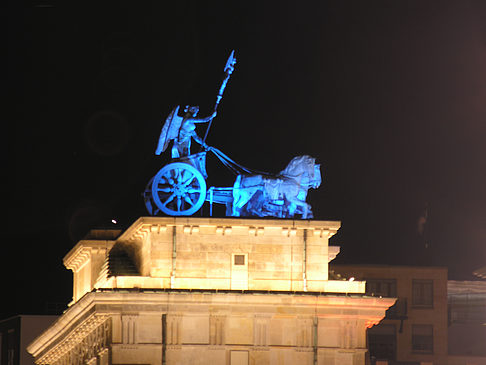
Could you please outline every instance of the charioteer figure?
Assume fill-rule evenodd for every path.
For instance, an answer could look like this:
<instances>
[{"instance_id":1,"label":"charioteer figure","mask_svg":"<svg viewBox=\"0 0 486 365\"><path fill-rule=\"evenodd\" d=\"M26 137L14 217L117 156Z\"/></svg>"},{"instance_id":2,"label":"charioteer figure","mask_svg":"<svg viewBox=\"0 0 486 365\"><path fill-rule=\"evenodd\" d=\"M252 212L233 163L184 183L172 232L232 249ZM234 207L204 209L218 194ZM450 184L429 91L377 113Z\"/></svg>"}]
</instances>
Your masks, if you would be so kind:
<instances>
[{"instance_id":1,"label":"charioteer figure","mask_svg":"<svg viewBox=\"0 0 486 365\"><path fill-rule=\"evenodd\" d=\"M199 111L199 106L191 106L187 105L184 110L184 116L179 116L178 114L180 106L176 106L166 120L162 129L158 145L156 150L156 154L159 155L166 150L170 141L173 141L172 151L172 158L176 158L188 156L191 154L191 141L192 139L204 147L206 143L200 138L196 132L196 124L210 122L217 114L215 110L210 116L203 118L196 118Z\"/></svg>"},{"instance_id":2,"label":"charioteer figure","mask_svg":"<svg viewBox=\"0 0 486 365\"><path fill-rule=\"evenodd\" d=\"M236 60L233 51L230 55L224 69L225 76L217 95L213 113L209 116L205 118L196 118L199 111L199 106L186 106L182 117L178 115L180 107L176 106L167 118L162 129L155 155L159 155L166 150L170 142L173 141L172 154L172 158L176 158L185 157L191 155L191 141L192 139L204 148L208 147L205 143L212 121L217 115L217 108L222 98L223 93L227 83L233 71ZM196 124L209 122L206 132L202 140L196 132Z\"/></svg>"}]
</instances>

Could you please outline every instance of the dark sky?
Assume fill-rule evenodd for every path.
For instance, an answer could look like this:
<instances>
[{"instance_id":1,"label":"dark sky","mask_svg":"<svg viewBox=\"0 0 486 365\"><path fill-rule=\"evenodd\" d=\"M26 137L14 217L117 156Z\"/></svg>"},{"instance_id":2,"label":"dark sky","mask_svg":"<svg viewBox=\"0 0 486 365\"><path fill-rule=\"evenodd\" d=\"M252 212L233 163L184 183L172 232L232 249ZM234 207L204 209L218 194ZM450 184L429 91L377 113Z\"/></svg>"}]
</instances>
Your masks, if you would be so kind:
<instances>
[{"instance_id":1,"label":"dark sky","mask_svg":"<svg viewBox=\"0 0 486 365\"><path fill-rule=\"evenodd\" d=\"M331 241L342 248L336 262L448 266L450 279L469 279L473 270L486 264L486 7L484 1L316 1L222 2L178 1L169 6L166 2L73 2L35 0L10 3L5 15L8 26L8 67L4 67L9 107L3 124L4 206L8 216L3 235L2 276L6 292L24 293L3 301L1 317L19 313L42 313L46 302L69 303L71 295L71 272L63 268L62 258L90 227L110 226L112 217L124 228L146 212L140 195L149 180L169 159L153 155L162 123L174 105L199 104L203 116L212 110L226 59L233 48L238 59L207 141L247 167L274 172L282 170L294 155L310 154L322 165L323 185L308 195L317 219L342 221L342 229ZM209 186L232 186L233 178L215 158L208 157ZM424 238L417 233L417 221L428 204L428 218Z\"/></svg>"}]
</instances>

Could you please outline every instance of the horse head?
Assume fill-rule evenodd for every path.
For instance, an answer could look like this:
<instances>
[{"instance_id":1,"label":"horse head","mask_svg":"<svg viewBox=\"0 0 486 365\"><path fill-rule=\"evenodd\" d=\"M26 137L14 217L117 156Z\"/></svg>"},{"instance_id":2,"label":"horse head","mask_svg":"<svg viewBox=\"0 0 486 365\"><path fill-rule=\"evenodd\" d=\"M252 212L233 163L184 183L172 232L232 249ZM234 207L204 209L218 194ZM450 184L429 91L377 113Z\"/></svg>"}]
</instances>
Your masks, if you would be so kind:
<instances>
[{"instance_id":1,"label":"horse head","mask_svg":"<svg viewBox=\"0 0 486 365\"><path fill-rule=\"evenodd\" d=\"M307 155L299 156L293 158L284 170L282 170L279 174L288 177L298 177L303 174L307 174L311 180L314 178L314 174L315 158Z\"/></svg>"}]
</instances>

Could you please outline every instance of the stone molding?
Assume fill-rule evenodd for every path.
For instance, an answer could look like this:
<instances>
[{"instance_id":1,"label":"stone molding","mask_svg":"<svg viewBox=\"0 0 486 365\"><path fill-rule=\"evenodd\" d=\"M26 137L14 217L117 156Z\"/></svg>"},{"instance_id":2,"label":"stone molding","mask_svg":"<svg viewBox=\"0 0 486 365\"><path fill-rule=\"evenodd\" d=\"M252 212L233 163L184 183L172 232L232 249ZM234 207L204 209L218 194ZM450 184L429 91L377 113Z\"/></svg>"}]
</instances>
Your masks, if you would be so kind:
<instances>
[{"instance_id":1,"label":"stone molding","mask_svg":"<svg viewBox=\"0 0 486 365\"><path fill-rule=\"evenodd\" d=\"M179 349L193 346L217 349L226 348L233 343L232 347L250 348L256 351L268 351L275 346L270 340L270 331L277 322L283 324L289 319L297 320L296 337L295 344L288 345L296 351L312 351L325 348L316 341L316 331L329 327L336 335L336 349L349 350L353 351L364 346L362 334L365 328L377 323L383 318L387 309L394 303L395 299L371 297L360 295L337 295L299 292L293 293L206 292L190 291L144 291L132 292L121 290L107 290L100 292L92 292L87 294L70 308L64 315L29 346L28 351L33 354L38 365L51 364L61 365L74 364L84 364L99 358L115 343L119 346L139 346L139 331L143 329L140 319L144 316L165 316L167 329L165 343L168 349ZM187 343L187 334L183 330L185 318L207 318L207 343ZM225 337L229 334L234 338L234 334L228 331L229 322L239 324L240 318L251 318L251 341L246 345L236 345ZM113 336L115 325L113 321L117 321L117 341Z\"/></svg>"},{"instance_id":2,"label":"stone molding","mask_svg":"<svg viewBox=\"0 0 486 365\"><path fill-rule=\"evenodd\" d=\"M63 260L63 263L66 268L75 272L79 271L91 258L92 253L99 253L106 254L114 245L115 241L110 241L102 240L104 241L94 240L81 240L66 255Z\"/></svg>"},{"instance_id":3,"label":"stone molding","mask_svg":"<svg viewBox=\"0 0 486 365\"><path fill-rule=\"evenodd\" d=\"M128 241L144 240L149 233L157 233L166 232L168 227L175 226L182 226L184 234L191 234L199 231L200 227L209 227L214 228L214 233L222 235L230 235L233 227L243 227L248 229L248 235L261 235L265 234L265 228L273 228L280 229L283 236L292 236L297 235L299 231L306 229L312 231L312 234L321 238L329 238L336 234L342 224L338 221L291 220L278 220L272 219L264 220L260 219L210 218L176 217L141 217L128 228L117 240Z\"/></svg>"},{"instance_id":4,"label":"stone molding","mask_svg":"<svg viewBox=\"0 0 486 365\"><path fill-rule=\"evenodd\" d=\"M80 271L78 270L91 259L91 248L84 246L80 246L70 255L64 259L64 264L66 268L71 270L74 272Z\"/></svg>"}]
</instances>

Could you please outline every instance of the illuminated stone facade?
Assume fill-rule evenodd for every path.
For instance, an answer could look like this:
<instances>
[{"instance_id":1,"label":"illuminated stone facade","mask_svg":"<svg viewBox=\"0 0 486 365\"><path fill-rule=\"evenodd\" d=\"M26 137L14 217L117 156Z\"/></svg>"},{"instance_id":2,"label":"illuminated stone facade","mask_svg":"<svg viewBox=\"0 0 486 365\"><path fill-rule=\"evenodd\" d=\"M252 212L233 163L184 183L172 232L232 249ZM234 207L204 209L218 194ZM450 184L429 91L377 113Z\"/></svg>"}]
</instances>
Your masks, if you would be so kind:
<instances>
[{"instance_id":1,"label":"illuminated stone facade","mask_svg":"<svg viewBox=\"0 0 486 365\"><path fill-rule=\"evenodd\" d=\"M378 323L395 299L364 296L365 282L328 280L328 263L339 253L339 247L328 246L328 239L339 230L340 222L277 220L187 218L152 218L141 218L115 240L81 240L64 259L65 265L74 272L73 301L63 316L31 344L28 349L34 356L37 364L271 364L365 364L366 350L366 328Z\"/></svg>"}]
</instances>

